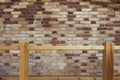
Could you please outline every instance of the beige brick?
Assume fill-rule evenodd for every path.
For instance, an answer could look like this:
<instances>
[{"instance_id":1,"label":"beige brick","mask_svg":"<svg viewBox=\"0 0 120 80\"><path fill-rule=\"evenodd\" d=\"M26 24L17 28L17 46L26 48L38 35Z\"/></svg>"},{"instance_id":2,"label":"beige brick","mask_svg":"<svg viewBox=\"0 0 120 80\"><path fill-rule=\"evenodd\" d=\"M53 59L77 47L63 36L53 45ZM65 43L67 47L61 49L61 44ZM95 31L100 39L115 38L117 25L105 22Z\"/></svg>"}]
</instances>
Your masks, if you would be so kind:
<instances>
[{"instance_id":1,"label":"beige brick","mask_svg":"<svg viewBox=\"0 0 120 80\"><path fill-rule=\"evenodd\" d=\"M8 8L3 10L6 12L10 12L14 11L14 9Z\"/></svg>"},{"instance_id":2,"label":"beige brick","mask_svg":"<svg viewBox=\"0 0 120 80\"><path fill-rule=\"evenodd\" d=\"M12 5L12 8L21 8L21 6L19 5Z\"/></svg>"}]
</instances>

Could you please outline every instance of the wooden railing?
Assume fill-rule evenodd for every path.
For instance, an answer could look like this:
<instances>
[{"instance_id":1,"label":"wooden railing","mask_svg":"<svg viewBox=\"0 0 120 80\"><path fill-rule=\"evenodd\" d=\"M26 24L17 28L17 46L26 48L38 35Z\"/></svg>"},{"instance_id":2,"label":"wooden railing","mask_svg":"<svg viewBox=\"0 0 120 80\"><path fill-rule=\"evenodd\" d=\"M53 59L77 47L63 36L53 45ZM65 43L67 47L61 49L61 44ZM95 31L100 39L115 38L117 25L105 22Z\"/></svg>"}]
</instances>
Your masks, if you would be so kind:
<instances>
[{"instance_id":1,"label":"wooden railing","mask_svg":"<svg viewBox=\"0 0 120 80\"><path fill-rule=\"evenodd\" d=\"M113 70L114 64L114 50L120 50L120 46L114 46L114 43L110 42L105 43L103 46L34 46L27 44L29 43L23 42L21 43L19 44L21 45L15 46L0 46L0 50L20 50L20 77L19 75L20 80L28 80L28 51L31 50L104 50L103 57L103 80L115 80L113 79L114 75L113 72L114 74L114 68Z\"/></svg>"}]
</instances>

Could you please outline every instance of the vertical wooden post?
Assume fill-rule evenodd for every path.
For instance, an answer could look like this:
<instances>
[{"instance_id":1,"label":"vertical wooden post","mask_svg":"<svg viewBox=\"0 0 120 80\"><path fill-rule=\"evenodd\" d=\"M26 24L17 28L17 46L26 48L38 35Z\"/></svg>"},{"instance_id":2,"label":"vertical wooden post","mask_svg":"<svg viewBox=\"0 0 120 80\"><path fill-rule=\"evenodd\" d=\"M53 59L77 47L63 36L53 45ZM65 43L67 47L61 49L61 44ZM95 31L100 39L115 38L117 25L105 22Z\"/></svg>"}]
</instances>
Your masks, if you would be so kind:
<instances>
[{"instance_id":1,"label":"vertical wooden post","mask_svg":"<svg viewBox=\"0 0 120 80\"><path fill-rule=\"evenodd\" d=\"M110 42L106 43L105 42L104 47L105 47L103 55L103 80L114 80L114 57L113 59L114 55L114 44Z\"/></svg>"},{"instance_id":2,"label":"vertical wooden post","mask_svg":"<svg viewBox=\"0 0 120 80\"><path fill-rule=\"evenodd\" d=\"M28 80L28 43L24 42L23 41L20 45L20 80Z\"/></svg>"}]
</instances>

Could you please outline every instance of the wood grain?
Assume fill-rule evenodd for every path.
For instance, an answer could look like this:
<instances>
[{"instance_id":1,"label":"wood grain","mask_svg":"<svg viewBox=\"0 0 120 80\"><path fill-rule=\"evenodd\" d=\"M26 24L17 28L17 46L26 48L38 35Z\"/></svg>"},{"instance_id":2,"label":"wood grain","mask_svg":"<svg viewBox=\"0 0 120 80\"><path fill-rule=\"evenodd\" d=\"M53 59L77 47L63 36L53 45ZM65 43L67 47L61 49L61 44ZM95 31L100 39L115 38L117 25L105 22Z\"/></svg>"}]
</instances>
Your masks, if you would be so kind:
<instances>
[{"instance_id":1,"label":"wood grain","mask_svg":"<svg viewBox=\"0 0 120 80\"><path fill-rule=\"evenodd\" d=\"M31 50L103 50L104 48L104 46L28 46L28 49Z\"/></svg>"},{"instance_id":2,"label":"wood grain","mask_svg":"<svg viewBox=\"0 0 120 80\"><path fill-rule=\"evenodd\" d=\"M113 77L114 70L113 65L114 67L114 44L109 42L110 43L106 43L104 44L105 48L103 55L103 80L114 80L114 75Z\"/></svg>"},{"instance_id":3,"label":"wood grain","mask_svg":"<svg viewBox=\"0 0 120 80\"><path fill-rule=\"evenodd\" d=\"M28 80L28 48L27 50L28 43L23 42L23 43L20 44L20 80Z\"/></svg>"},{"instance_id":4,"label":"wood grain","mask_svg":"<svg viewBox=\"0 0 120 80\"><path fill-rule=\"evenodd\" d=\"M0 46L0 50L19 50L20 48L20 46Z\"/></svg>"}]
</instances>

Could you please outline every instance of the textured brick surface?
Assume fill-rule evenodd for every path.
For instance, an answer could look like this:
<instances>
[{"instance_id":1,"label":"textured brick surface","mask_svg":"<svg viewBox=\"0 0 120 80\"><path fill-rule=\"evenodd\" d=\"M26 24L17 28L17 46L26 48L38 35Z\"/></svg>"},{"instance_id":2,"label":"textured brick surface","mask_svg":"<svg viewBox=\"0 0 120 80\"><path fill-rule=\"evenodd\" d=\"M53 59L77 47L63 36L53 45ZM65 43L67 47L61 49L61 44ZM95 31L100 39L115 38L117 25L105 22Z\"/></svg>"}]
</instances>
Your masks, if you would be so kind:
<instances>
[{"instance_id":1,"label":"textured brick surface","mask_svg":"<svg viewBox=\"0 0 120 80\"><path fill-rule=\"evenodd\" d=\"M89 45L101 45L105 42L110 41L114 42L116 45L120 45L120 16L118 3L112 3L107 0L104 0L101 2L97 0L0 0L0 45L13 45L13 44L17 45L21 42L27 42L31 44L31 45L54 46L66 46ZM102 75L102 51L30 51L29 54L29 74L32 75ZM19 75L19 51L11 50L9 51L1 51L0 54L0 75ZM119 51L116 51L115 58L115 75L120 75L120 56Z\"/></svg>"}]
</instances>

